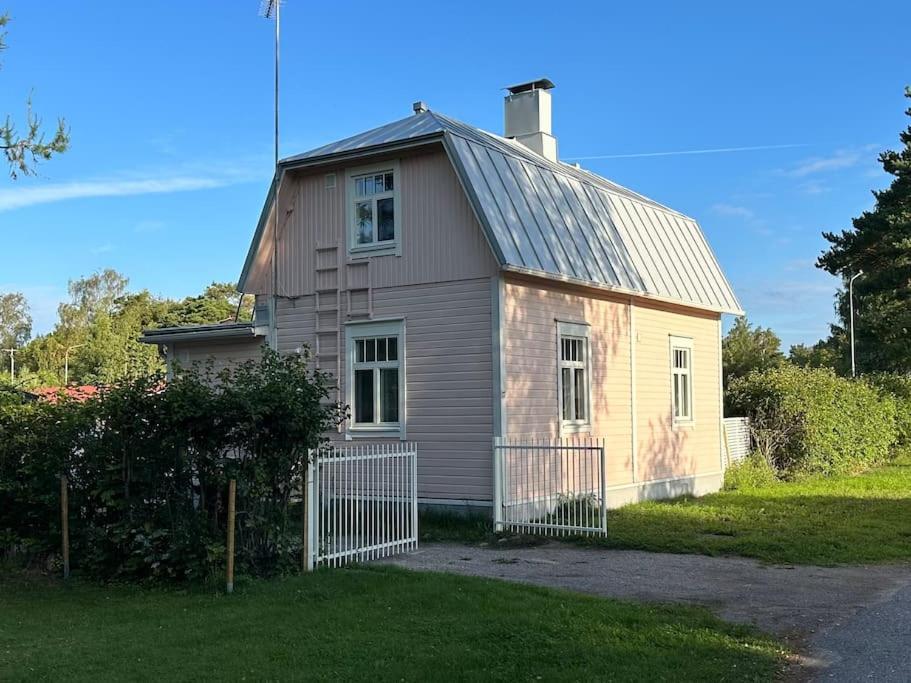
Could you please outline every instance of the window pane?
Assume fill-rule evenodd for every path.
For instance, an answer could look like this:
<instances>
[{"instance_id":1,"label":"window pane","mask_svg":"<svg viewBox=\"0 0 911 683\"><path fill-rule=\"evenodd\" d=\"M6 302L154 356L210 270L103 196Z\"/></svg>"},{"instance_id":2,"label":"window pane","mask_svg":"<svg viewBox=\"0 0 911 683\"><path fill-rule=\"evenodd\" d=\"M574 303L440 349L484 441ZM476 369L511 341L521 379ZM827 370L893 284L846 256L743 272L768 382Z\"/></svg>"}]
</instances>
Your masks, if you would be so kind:
<instances>
[{"instance_id":1,"label":"window pane","mask_svg":"<svg viewBox=\"0 0 911 683\"><path fill-rule=\"evenodd\" d=\"M398 390L398 369L380 369L380 399L381 421L388 423L398 422L399 391Z\"/></svg>"},{"instance_id":2,"label":"window pane","mask_svg":"<svg viewBox=\"0 0 911 683\"><path fill-rule=\"evenodd\" d=\"M386 241L395 239L394 228L394 200L391 198L377 200L377 211L378 217L377 221L378 227L378 241Z\"/></svg>"},{"instance_id":3,"label":"window pane","mask_svg":"<svg viewBox=\"0 0 911 683\"><path fill-rule=\"evenodd\" d=\"M574 419L572 413L573 406L572 403L572 370L569 368L561 368L562 384L562 417L565 421Z\"/></svg>"},{"instance_id":4,"label":"window pane","mask_svg":"<svg viewBox=\"0 0 911 683\"><path fill-rule=\"evenodd\" d=\"M388 337L387 340L387 360L392 361L398 361L397 350L397 337Z\"/></svg>"},{"instance_id":5,"label":"window pane","mask_svg":"<svg viewBox=\"0 0 911 683\"><path fill-rule=\"evenodd\" d=\"M364 340L356 340L356 362L364 362Z\"/></svg>"},{"instance_id":6,"label":"window pane","mask_svg":"<svg viewBox=\"0 0 911 683\"><path fill-rule=\"evenodd\" d=\"M375 176L374 180L375 186L375 193L382 193L384 190L384 176L381 174Z\"/></svg>"},{"instance_id":7,"label":"window pane","mask_svg":"<svg viewBox=\"0 0 911 683\"><path fill-rule=\"evenodd\" d=\"M367 339L365 345L366 349L365 354L365 362L375 362L376 358L375 349L375 339Z\"/></svg>"},{"instance_id":8,"label":"window pane","mask_svg":"<svg viewBox=\"0 0 911 683\"><path fill-rule=\"evenodd\" d=\"M690 378L688 373L681 374L681 418L688 419L690 415L689 386Z\"/></svg>"},{"instance_id":9,"label":"window pane","mask_svg":"<svg viewBox=\"0 0 911 683\"><path fill-rule=\"evenodd\" d=\"M673 407L674 417L680 417L680 399L679 382L680 376L676 372L673 376Z\"/></svg>"},{"instance_id":10,"label":"window pane","mask_svg":"<svg viewBox=\"0 0 911 683\"><path fill-rule=\"evenodd\" d=\"M574 388L575 394L575 419L581 420L585 419L586 415L585 404L587 392L585 390L585 374L583 369L575 369L575 384Z\"/></svg>"},{"instance_id":11,"label":"window pane","mask_svg":"<svg viewBox=\"0 0 911 683\"><path fill-rule=\"evenodd\" d=\"M393 191L393 173L385 173L385 191L390 192L388 191Z\"/></svg>"},{"instance_id":12,"label":"window pane","mask_svg":"<svg viewBox=\"0 0 911 683\"><path fill-rule=\"evenodd\" d=\"M354 401L355 405L355 423L373 423L374 417L373 370L356 370L355 373Z\"/></svg>"},{"instance_id":13,"label":"window pane","mask_svg":"<svg viewBox=\"0 0 911 683\"><path fill-rule=\"evenodd\" d=\"M356 202L357 244L368 244L373 242L373 215L371 202Z\"/></svg>"},{"instance_id":14,"label":"window pane","mask_svg":"<svg viewBox=\"0 0 911 683\"><path fill-rule=\"evenodd\" d=\"M356 179L356 196L361 197L365 196L365 186L363 177Z\"/></svg>"},{"instance_id":15,"label":"window pane","mask_svg":"<svg viewBox=\"0 0 911 683\"><path fill-rule=\"evenodd\" d=\"M386 361L386 338L377 338L376 341L376 359L378 362L382 362Z\"/></svg>"}]
</instances>

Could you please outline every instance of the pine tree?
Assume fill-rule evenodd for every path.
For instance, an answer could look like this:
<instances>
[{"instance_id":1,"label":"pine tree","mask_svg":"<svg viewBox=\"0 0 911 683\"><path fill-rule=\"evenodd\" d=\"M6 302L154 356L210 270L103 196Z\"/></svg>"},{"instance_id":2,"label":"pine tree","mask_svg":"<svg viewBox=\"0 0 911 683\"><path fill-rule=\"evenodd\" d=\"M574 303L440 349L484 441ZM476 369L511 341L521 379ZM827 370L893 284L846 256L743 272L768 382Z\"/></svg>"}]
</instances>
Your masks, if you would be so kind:
<instances>
[{"instance_id":1,"label":"pine tree","mask_svg":"<svg viewBox=\"0 0 911 683\"><path fill-rule=\"evenodd\" d=\"M911 372L911 237L911 125L899 135L903 147L897 151L884 151L879 158L884 170L894 177L889 188L874 192L875 207L852 220L853 228L837 233L824 232L823 236L832 246L819 257L817 266L843 278L847 290L847 279L862 269L865 276L855 281L855 329L858 369L863 372L882 371ZM838 294L837 306L845 331L849 317L848 295L843 291ZM907 87L904 95L911 100L911 87ZM904 112L911 118L911 106Z\"/></svg>"}]
</instances>

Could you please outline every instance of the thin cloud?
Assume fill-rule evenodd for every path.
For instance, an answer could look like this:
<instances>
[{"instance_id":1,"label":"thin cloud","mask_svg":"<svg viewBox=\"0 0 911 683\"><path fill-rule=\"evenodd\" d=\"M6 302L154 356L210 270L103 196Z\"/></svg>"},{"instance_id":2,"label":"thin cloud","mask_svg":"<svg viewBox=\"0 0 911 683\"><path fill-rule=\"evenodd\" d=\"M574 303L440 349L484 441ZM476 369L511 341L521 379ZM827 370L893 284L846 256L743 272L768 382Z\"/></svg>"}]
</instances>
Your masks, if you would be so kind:
<instances>
[{"instance_id":1,"label":"thin cloud","mask_svg":"<svg viewBox=\"0 0 911 683\"><path fill-rule=\"evenodd\" d=\"M755 218L755 214L751 209L741 206L723 203L716 203L710 209L715 213L724 216L739 217L748 220Z\"/></svg>"},{"instance_id":2,"label":"thin cloud","mask_svg":"<svg viewBox=\"0 0 911 683\"><path fill-rule=\"evenodd\" d=\"M17 187L13 189L0 189L0 212L31 206L84 198L111 197L192 191L222 187L238 181L226 178L183 176L174 177L81 182L72 182L30 187Z\"/></svg>"},{"instance_id":3,"label":"thin cloud","mask_svg":"<svg viewBox=\"0 0 911 683\"><path fill-rule=\"evenodd\" d=\"M754 146L699 149L618 154L570 157L566 160L573 161L607 159L641 158L654 157L732 153L797 148L809 146L805 143L762 145Z\"/></svg>"},{"instance_id":4,"label":"thin cloud","mask_svg":"<svg viewBox=\"0 0 911 683\"><path fill-rule=\"evenodd\" d=\"M829 187L823 183L816 181L809 181L799 185L798 188L802 193L809 195L817 195L826 193L830 191Z\"/></svg>"},{"instance_id":5,"label":"thin cloud","mask_svg":"<svg viewBox=\"0 0 911 683\"><path fill-rule=\"evenodd\" d=\"M815 174L841 170L855 166L863 160L872 151L876 149L878 145L866 145L857 148L841 149L828 156L822 157L814 157L801 161L794 167L784 173L790 177L800 178Z\"/></svg>"},{"instance_id":6,"label":"thin cloud","mask_svg":"<svg viewBox=\"0 0 911 683\"><path fill-rule=\"evenodd\" d=\"M148 233L153 233L161 231L166 225L164 221L156 220L141 220L134 227L134 232L141 234Z\"/></svg>"},{"instance_id":7,"label":"thin cloud","mask_svg":"<svg viewBox=\"0 0 911 683\"><path fill-rule=\"evenodd\" d=\"M106 243L93 248L89 251L94 255L98 255L108 253L113 251L115 247L111 243Z\"/></svg>"}]
</instances>

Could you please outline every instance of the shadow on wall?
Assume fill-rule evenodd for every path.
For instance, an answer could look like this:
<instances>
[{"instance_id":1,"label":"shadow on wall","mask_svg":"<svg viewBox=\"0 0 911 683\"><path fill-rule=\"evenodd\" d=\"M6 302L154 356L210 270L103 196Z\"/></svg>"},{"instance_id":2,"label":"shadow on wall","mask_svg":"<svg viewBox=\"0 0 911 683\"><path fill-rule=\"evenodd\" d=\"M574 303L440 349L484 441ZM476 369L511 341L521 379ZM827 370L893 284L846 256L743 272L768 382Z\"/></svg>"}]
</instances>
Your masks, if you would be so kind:
<instances>
[{"instance_id":1,"label":"shadow on wall","mask_svg":"<svg viewBox=\"0 0 911 683\"><path fill-rule=\"evenodd\" d=\"M629 324L627 304L607 297L597 298L542 289L521 281L517 284L508 282L505 312L506 336L505 340L507 408L507 435L517 436L559 438L559 397L557 393L557 359L556 320L584 321L592 325L591 345L593 364L592 391L594 436L603 436L612 417L622 418L627 426L630 412L628 337ZM645 429L639 413L637 453L638 482L694 475L697 471L696 451L686 445L693 435L692 428L673 426L671 405L662 414L649 416ZM614 446L607 439L608 475L619 470L632 472L632 463L629 441ZM663 497L692 492L693 483L684 481L657 487L655 495ZM621 382L625 399L621 405L612 404L605 389L612 382ZM611 482L609 477L608 486L629 481ZM639 398L640 412L643 401Z\"/></svg>"}]
</instances>

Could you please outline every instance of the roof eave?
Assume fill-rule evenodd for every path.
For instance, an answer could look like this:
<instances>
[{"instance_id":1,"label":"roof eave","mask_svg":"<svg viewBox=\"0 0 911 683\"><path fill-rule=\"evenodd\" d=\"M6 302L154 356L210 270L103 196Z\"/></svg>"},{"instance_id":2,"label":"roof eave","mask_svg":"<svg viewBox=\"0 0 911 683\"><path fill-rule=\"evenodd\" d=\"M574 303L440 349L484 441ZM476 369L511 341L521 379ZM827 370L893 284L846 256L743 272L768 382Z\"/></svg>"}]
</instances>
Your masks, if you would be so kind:
<instances>
[{"instance_id":1,"label":"roof eave","mask_svg":"<svg viewBox=\"0 0 911 683\"><path fill-rule=\"evenodd\" d=\"M144 330L142 336L138 337L140 342L150 344L158 344L178 342L187 342L238 339L254 339L265 336L266 332L250 323L218 327L209 325L163 328Z\"/></svg>"},{"instance_id":2,"label":"roof eave","mask_svg":"<svg viewBox=\"0 0 911 683\"><path fill-rule=\"evenodd\" d=\"M722 307L669 297L662 296L609 284L598 283L591 281L514 265L505 265L501 267L504 271L557 282L613 293L624 296L636 297L660 303L707 311L720 314L743 315L744 313L740 308L728 307Z\"/></svg>"}]
</instances>

